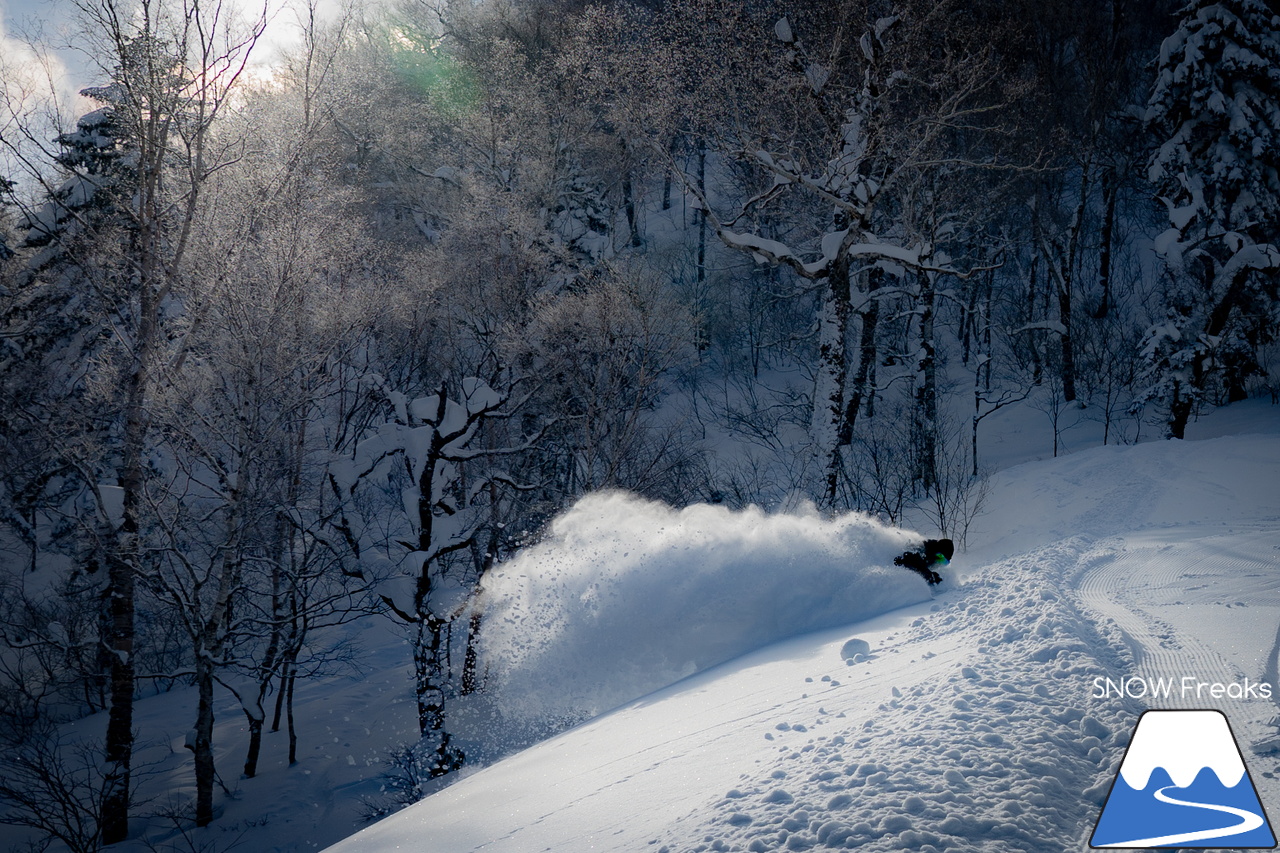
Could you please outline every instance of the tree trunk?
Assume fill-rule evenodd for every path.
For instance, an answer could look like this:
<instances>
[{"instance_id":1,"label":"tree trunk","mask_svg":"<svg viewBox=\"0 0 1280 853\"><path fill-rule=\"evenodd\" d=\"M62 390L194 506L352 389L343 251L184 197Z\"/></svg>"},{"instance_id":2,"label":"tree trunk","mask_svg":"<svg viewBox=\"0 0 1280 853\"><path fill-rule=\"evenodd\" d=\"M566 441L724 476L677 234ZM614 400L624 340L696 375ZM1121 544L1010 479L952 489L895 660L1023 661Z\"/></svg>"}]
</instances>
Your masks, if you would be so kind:
<instances>
[{"instance_id":1,"label":"tree trunk","mask_svg":"<svg viewBox=\"0 0 1280 853\"><path fill-rule=\"evenodd\" d=\"M279 731L283 708L286 687L289 669L289 661L286 656L279 679L278 691L273 714L273 718L270 731L274 733Z\"/></svg>"},{"instance_id":2,"label":"tree trunk","mask_svg":"<svg viewBox=\"0 0 1280 853\"><path fill-rule=\"evenodd\" d=\"M415 684L420 735L430 745L431 756L427 771L431 778L442 776L461 768L464 758L463 754L450 746L451 736L445 726L445 696L444 635L445 621L426 614L417 624L417 635L414 646Z\"/></svg>"},{"instance_id":3,"label":"tree trunk","mask_svg":"<svg viewBox=\"0 0 1280 853\"><path fill-rule=\"evenodd\" d=\"M696 272L695 303L697 310L695 337L697 348L700 353L708 349L710 344L705 325L706 321L704 314L704 290L706 275L706 252L708 227L706 211L700 208L697 213L698 221L698 242L696 260ZM706 146L700 139L698 146L697 188L701 197L706 198L705 181Z\"/></svg>"},{"instance_id":4,"label":"tree trunk","mask_svg":"<svg viewBox=\"0 0 1280 853\"><path fill-rule=\"evenodd\" d=\"M629 240L631 247L641 247L641 238L637 220L636 207L634 199L630 163L623 162L622 186L624 205L630 233ZM626 159L627 145L625 140L620 140L624 159Z\"/></svg>"},{"instance_id":5,"label":"tree trunk","mask_svg":"<svg viewBox=\"0 0 1280 853\"><path fill-rule=\"evenodd\" d=\"M463 695L470 695L476 693L480 688L478 668L478 645L480 632L482 624L482 614L477 606L472 611L468 625L468 634L464 662L461 691Z\"/></svg>"},{"instance_id":6,"label":"tree trunk","mask_svg":"<svg viewBox=\"0 0 1280 853\"><path fill-rule=\"evenodd\" d=\"M971 421L971 476L975 478L978 476L978 430L981 417L981 409L982 393L979 375L975 373L974 394L974 411Z\"/></svg>"},{"instance_id":7,"label":"tree trunk","mask_svg":"<svg viewBox=\"0 0 1280 853\"><path fill-rule=\"evenodd\" d=\"M297 737L294 714L294 692L296 680L295 670L291 665L288 672L286 694L286 709L288 736L288 762L291 767L297 763Z\"/></svg>"},{"instance_id":8,"label":"tree trunk","mask_svg":"<svg viewBox=\"0 0 1280 853\"><path fill-rule=\"evenodd\" d=\"M824 290L818 325L819 340L818 363L811 424L811 434L816 460L822 467L821 505L829 508L835 505L838 492L841 459L839 441L842 423L846 415L844 402L847 373L846 336L850 312L850 283L851 259L843 253L832 265Z\"/></svg>"},{"instance_id":9,"label":"tree trunk","mask_svg":"<svg viewBox=\"0 0 1280 853\"><path fill-rule=\"evenodd\" d=\"M289 618L287 631L273 628L273 636L280 636L283 648L279 655L279 691L274 709L271 731L278 732L287 683L291 687L292 672L303 641L299 609L298 572L291 542L292 526L286 514L282 513L277 518L277 546L281 561L288 559L291 570L291 580L288 593L283 595L277 584L279 575L273 572L273 618L277 626L284 626L286 613ZM296 506L301 494L302 462L305 450L306 434L306 419L302 418L297 427L293 453L290 463L292 475L286 498L288 506Z\"/></svg>"},{"instance_id":10,"label":"tree trunk","mask_svg":"<svg viewBox=\"0 0 1280 853\"><path fill-rule=\"evenodd\" d=\"M1099 302L1093 314L1094 319L1105 319L1111 308L1112 260L1115 218L1117 202L1117 178L1112 170L1105 170L1102 179L1103 207L1103 217L1100 236L1098 279L1101 293Z\"/></svg>"},{"instance_id":11,"label":"tree trunk","mask_svg":"<svg viewBox=\"0 0 1280 853\"><path fill-rule=\"evenodd\" d=\"M935 282L932 273L920 272L918 278L920 285L920 332L922 356L919 363L920 385L917 394L916 417L919 459L918 476L925 491L931 491L936 484L937 440L937 393L935 325Z\"/></svg>"},{"instance_id":12,"label":"tree trunk","mask_svg":"<svg viewBox=\"0 0 1280 853\"><path fill-rule=\"evenodd\" d=\"M215 767L212 752L212 735L214 719L213 704L213 664L209 657L209 649L198 649L196 660L196 683L198 694L198 707L193 748L194 756L196 787L196 825L200 827L207 826L213 820L213 788L215 780Z\"/></svg>"},{"instance_id":13,"label":"tree trunk","mask_svg":"<svg viewBox=\"0 0 1280 853\"><path fill-rule=\"evenodd\" d=\"M980 286L976 280L969 283L966 303L961 316L961 331L960 335L962 348L962 363L970 366L972 351L975 341L975 316L977 309Z\"/></svg>"},{"instance_id":14,"label":"tree trunk","mask_svg":"<svg viewBox=\"0 0 1280 853\"><path fill-rule=\"evenodd\" d=\"M661 209L664 211L669 210L671 206L671 193L673 178L672 170L669 167L664 173L662 196L662 205ZM672 160L674 159L677 143L677 139L674 135L670 141L668 147L668 152Z\"/></svg>"},{"instance_id":15,"label":"tree trunk","mask_svg":"<svg viewBox=\"0 0 1280 853\"><path fill-rule=\"evenodd\" d=\"M133 734L133 702L136 685L134 661L135 629L135 575L140 549L140 513L143 500L145 444L148 430L147 405L149 370L157 322L154 290L148 281L149 266L144 264L135 355L125 401L125 423L118 480L122 493L122 523L107 558L108 568L107 591L110 616L110 671L111 701L105 741L105 771L102 812L103 844L117 843L127 838ZM144 234L139 240L144 246L147 240Z\"/></svg>"},{"instance_id":16,"label":"tree trunk","mask_svg":"<svg viewBox=\"0 0 1280 853\"><path fill-rule=\"evenodd\" d=\"M1180 381L1174 380L1174 385L1170 403L1170 412L1168 424L1167 437L1180 440L1185 438L1185 429L1190 419L1193 403L1191 395L1184 392Z\"/></svg>"},{"instance_id":17,"label":"tree trunk","mask_svg":"<svg viewBox=\"0 0 1280 853\"><path fill-rule=\"evenodd\" d=\"M109 559L110 614L111 622L110 687L111 705L108 717L105 744L106 767L103 781L102 832L104 845L117 843L127 838L131 780L130 776L133 739L133 701L135 686L135 673L133 661L135 602L133 566L118 553Z\"/></svg>"},{"instance_id":18,"label":"tree trunk","mask_svg":"<svg viewBox=\"0 0 1280 853\"><path fill-rule=\"evenodd\" d=\"M1074 347L1070 319L1072 315L1072 295L1069 279L1058 291L1059 321L1062 327L1060 335L1061 361L1061 375L1064 400L1072 403L1077 397Z\"/></svg>"},{"instance_id":19,"label":"tree trunk","mask_svg":"<svg viewBox=\"0 0 1280 853\"><path fill-rule=\"evenodd\" d=\"M868 390L868 381L872 379L876 355L876 336L879 312L879 302L876 294L881 284L884 273L880 268L872 268L867 275L866 308L861 312L862 322L859 346L859 364L849 391L848 399L845 406L845 415L840 428L838 444L841 448L850 446L858 412L863 402L864 390Z\"/></svg>"},{"instance_id":20,"label":"tree trunk","mask_svg":"<svg viewBox=\"0 0 1280 853\"><path fill-rule=\"evenodd\" d=\"M974 411L971 427L971 476L975 478L979 477L978 454L978 430L981 419L981 405L984 393L991 391L991 352L992 346L991 317L995 270L990 270L984 277L982 300L975 300L975 313L970 323L982 325L980 330L975 324L973 335L975 342L980 344L978 360L974 370Z\"/></svg>"},{"instance_id":21,"label":"tree trunk","mask_svg":"<svg viewBox=\"0 0 1280 853\"><path fill-rule=\"evenodd\" d=\"M249 736L249 741L244 768L244 778L253 778L256 774L256 767L260 752L264 721L263 718L254 718L246 712L248 718Z\"/></svg>"},{"instance_id":22,"label":"tree trunk","mask_svg":"<svg viewBox=\"0 0 1280 853\"><path fill-rule=\"evenodd\" d=\"M234 621L233 598L240 582L241 570L240 551L243 511L242 496L238 489L232 489L229 496L224 535L214 577L217 583L216 596L209 605L208 616L204 620L198 636L194 638L198 700L194 750L197 794L196 805L196 826L207 826L213 819L212 795L216 774L212 752L214 675L226 643L226 627ZM193 600L200 602L199 586Z\"/></svg>"},{"instance_id":23,"label":"tree trunk","mask_svg":"<svg viewBox=\"0 0 1280 853\"><path fill-rule=\"evenodd\" d=\"M255 777L265 716L264 704L280 662L283 627L283 568L288 551L289 523L283 512L277 514L271 573L271 619L268 643L257 669L258 683L252 706L244 707L249 729L249 743L244 766L244 778ZM292 490L286 495L286 506L296 506L297 496Z\"/></svg>"},{"instance_id":24,"label":"tree trunk","mask_svg":"<svg viewBox=\"0 0 1280 853\"><path fill-rule=\"evenodd\" d=\"M450 748L450 735L446 729L445 706L445 687L448 677L448 653L444 633L449 623L432 612L432 561L423 559L416 582L413 615L403 614L402 618L412 618L415 632L413 647L415 674L415 689L420 734L423 739L431 738L433 754L427 771L432 778L444 775L462 767L463 754ZM433 433L418 482L418 551L426 554L432 550L434 543L434 516L431 497L434 493L434 478L438 462L445 452L444 437L437 428ZM443 382L438 392L438 406L434 423L443 423L448 399L448 388Z\"/></svg>"},{"instance_id":25,"label":"tree trunk","mask_svg":"<svg viewBox=\"0 0 1280 853\"><path fill-rule=\"evenodd\" d=\"M1086 162L1081 165L1081 176L1078 202L1070 228L1067 246L1058 283L1058 304L1059 322L1062 328L1060 336L1061 358L1061 373L1064 400L1069 403L1077 399L1076 368L1072 330L1073 318L1073 293L1075 273L1079 265L1079 253L1080 237L1084 227L1084 217L1087 209L1090 164Z\"/></svg>"},{"instance_id":26,"label":"tree trunk","mask_svg":"<svg viewBox=\"0 0 1280 853\"><path fill-rule=\"evenodd\" d=\"M1028 290L1026 304L1026 312L1023 317L1024 324L1036 322L1037 300L1040 294L1039 277L1039 267L1041 238L1037 205L1032 211L1031 232L1033 236L1033 244L1030 256L1030 267L1028 273ZM1039 346L1038 333L1035 329L1026 332L1029 359L1031 363L1033 385L1040 386L1043 381L1043 363Z\"/></svg>"},{"instance_id":27,"label":"tree trunk","mask_svg":"<svg viewBox=\"0 0 1280 853\"><path fill-rule=\"evenodd\" d=\"M699 232L697 256L696 281L699 286L697 291L699 302L702 297L702 286L705 280L705 267L707 236L707 215L705 210L699 208L698 212ZM698 158L697 185L698 191L703 198L706 194L705 183L706 148L704 143L699 141L697 154Z\"/></svg>"}]
</instances>

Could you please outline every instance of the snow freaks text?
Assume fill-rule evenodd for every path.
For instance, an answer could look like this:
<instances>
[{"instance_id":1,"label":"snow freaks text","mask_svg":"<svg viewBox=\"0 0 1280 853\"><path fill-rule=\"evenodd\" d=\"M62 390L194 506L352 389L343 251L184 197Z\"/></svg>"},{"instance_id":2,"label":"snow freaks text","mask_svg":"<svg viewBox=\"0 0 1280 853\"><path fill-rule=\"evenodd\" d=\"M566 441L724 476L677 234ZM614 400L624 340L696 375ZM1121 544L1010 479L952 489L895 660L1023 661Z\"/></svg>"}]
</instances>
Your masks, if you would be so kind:
<instances>
[{"instance_id":1,"label":"snow freaks text","mask_svg":"<svg viewBox=\"0 0 1280 853\"><path fill-rule=\"evenodd\" d=\"M1228 683L1204 681L1194 676L1145 678L1138 676L1116 679L1100 677L1093 678L1092 699L1118 698L1147 699L1217 700L1222 699L1248 700L1255 699L1270 700L1273 695L1272 684L1265 682L1259 682L1246 678L1241 681Z\"/></svg>"}]
</instances>

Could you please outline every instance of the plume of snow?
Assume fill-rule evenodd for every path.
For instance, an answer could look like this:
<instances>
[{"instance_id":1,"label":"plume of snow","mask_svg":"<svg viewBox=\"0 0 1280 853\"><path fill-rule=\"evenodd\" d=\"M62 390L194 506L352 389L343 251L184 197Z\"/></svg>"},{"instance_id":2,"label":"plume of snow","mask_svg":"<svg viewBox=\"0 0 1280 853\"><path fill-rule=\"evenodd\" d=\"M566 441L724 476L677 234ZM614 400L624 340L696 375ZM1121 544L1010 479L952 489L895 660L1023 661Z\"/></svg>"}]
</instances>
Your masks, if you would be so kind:
<instances>
[{"instance_id":1,"label":"plume of snow","mask_svg":"<svg viewBox=\"0 0 1280 853\"><path fill-rule=\"evenodd\" d=\"M930 597L923 579L891 564L894 556L922 541L916 534L883 525L869 516L851 513L828 518L813 509L771 515L753 507L740 511L704 504L678 509L621 492L586 496L553 523L545 539L496 569L485 582L482 651L489 673L490 698L510 722L520 727L554 727L593 716L729 659L786 638L848 623Z\"/></svg>"}]
</instances>

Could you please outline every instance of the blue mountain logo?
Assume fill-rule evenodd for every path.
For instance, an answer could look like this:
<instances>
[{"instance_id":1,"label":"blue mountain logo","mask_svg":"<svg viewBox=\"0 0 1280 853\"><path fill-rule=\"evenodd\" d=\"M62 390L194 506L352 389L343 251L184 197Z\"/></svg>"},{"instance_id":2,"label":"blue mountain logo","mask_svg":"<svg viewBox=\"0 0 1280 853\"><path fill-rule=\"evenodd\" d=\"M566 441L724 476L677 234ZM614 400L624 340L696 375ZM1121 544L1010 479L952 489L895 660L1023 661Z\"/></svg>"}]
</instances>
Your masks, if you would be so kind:
<instances>
[{"instance_id":1,"label":"blue mountain logo","mask_svg":"<svg viewBox=\"0 0 1280 853\"><path fill-rule=\"evenodd\" d=\"M1092 848L1158 848L1162 847L1271 849L1277 842L1225 716L1216 710L1151 710L1141 715L1110 793L1097 822L1090 844Z\"/></svg>"}]
</instances>

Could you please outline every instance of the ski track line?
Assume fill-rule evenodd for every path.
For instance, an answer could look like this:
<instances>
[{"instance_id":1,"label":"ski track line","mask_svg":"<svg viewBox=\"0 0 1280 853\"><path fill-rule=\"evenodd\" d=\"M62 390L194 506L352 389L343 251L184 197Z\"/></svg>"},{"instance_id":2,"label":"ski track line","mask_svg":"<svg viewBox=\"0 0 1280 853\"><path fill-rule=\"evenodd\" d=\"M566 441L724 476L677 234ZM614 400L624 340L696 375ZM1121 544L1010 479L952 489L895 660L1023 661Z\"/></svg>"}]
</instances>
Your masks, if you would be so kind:
<instances>
[{"instance_id":1,"label":"ski track line","mask_svg":"<svg viewBox=\"0 0 1280 853\"><path fill-rule=\"evenodd\" d=\"M1111 619L1130 640L1135 652L1136 674L1150 681L1156 678L1172 678L1176 681L1186 674L1204 681L1226 683L1242 680L1246 674L1239 672L1216 651L1198 637L1181 630L1136 603L1137 598L1152 600L1154 592L1208 575L1219 577L1227 574L1227 560L1220 566L1198 564L1194 574L1164 556L1162 548L1115 552L1112 559L1094 554L1095 565L1086 570L1080 584L1079 596L1082 603L1099 614ZM1193 697L1184 700L1179 693L1159 700L1173 707L1200 707L1204 702Z\"/></svg>"},{"instance_id":2,"label":"ski track line","mask_svg":"<svg viewBox=\"0 0 1280 853\"><path fill-rule=\"evenodd\" d=\"M850 668L842 662L821 667L844 680L839 685L824 689L825 682L800 682L796 687L803 694L780 703L692 730L660 744L644 747L625 759L614 759L593 769L600 769L620 763L631 763L632 757L662 751L664 756L638 772L601 786L569 801L569 806L578 806L610 793L636 776L656 770L671 761L681 761L684 753L671 748L689 740L714 752L714 747L722 741L739 737L743 728L760 725L777 740L780 755L771 766L787 766L815 737L823 725L847 714L859 718L872 718L881 699L866 697L855 703L841 704L840 687L858 678L858 673L847 670L871 666L862 682L863 686L875 686L888 692L900 685L908 688L937 681L954 666L945 655L913 662L911 670L894 667L889 655L912 645L902 640L872 658ZM626 830L626 825L611 824L587 829L576 840L617 834ZM541 815L528 823L533 827L557 818L564 808L559 806L556 811ZM800 728L779 730L772 723L789 720L806 720ZM768 794L764 787L752 791L756 795ZM723 800L725 795L717 794L712 799ZM834 666L844 667L846 672L839 672ZM824 711L827 705L837 710ZM873 666L878 659L882 666Z\"/></svg>"},{"instance_id":3,"label":"ski track line","mask_svg":"<svg viewBox=\"0 0 1280 853\"><path fill-rule=\"evenodd\" d=\"M1273 685L1280 685L1280 625L1278 625L1274 640L1267 659L1267 665L1264 676L1264 680ZM1280 690L1276 690L1273 694L1273 701L1280 710Z\"/></svg>"}]
</instances>

